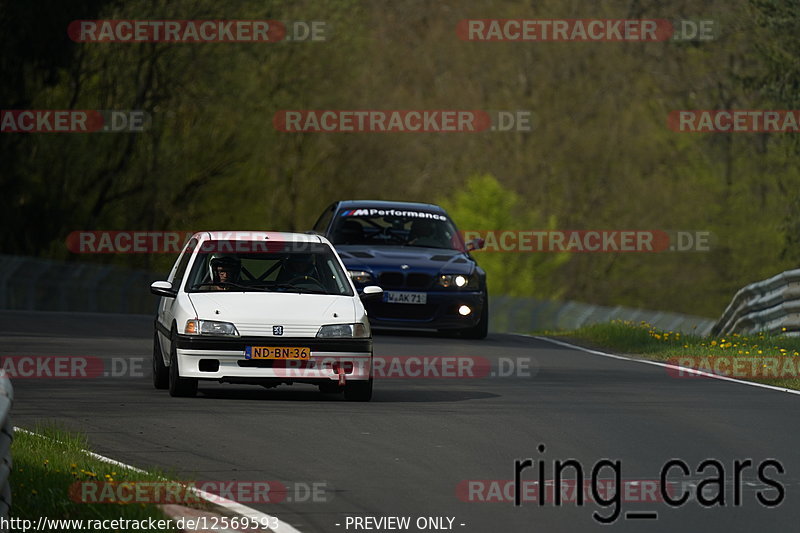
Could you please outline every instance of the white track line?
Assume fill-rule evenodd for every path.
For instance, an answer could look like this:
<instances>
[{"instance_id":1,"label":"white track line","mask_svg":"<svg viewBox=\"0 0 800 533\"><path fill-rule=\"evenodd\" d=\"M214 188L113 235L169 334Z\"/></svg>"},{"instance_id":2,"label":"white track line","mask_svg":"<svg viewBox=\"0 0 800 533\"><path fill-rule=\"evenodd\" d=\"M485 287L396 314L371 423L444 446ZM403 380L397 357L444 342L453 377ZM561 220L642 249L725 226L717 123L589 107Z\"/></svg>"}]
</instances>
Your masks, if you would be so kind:
<instances>
[{"instance_id":1,"label":"white track line","mask_svg":"<svg viewBox=\"0 0 800 533\"><path fill-rule=\"evenodd\" d=\"M729 377L705 372L699 370L661 362L618 355L603 352L571 344L563 341L541 336L521 334L513 334L520 336L544 341L592 354L610 358L647 364L675 370L715 379L737 383L749 386L767 389L796 395L800 395L800 391L792 389L788 389Z\"/></svg>"},{"instance_id":2,"label":"white track line","mask_svg":"<svg viewBox=\"0 0 800 533\"><path fill-rule=\"evenodd\" d=\"M274 516L259 511L246 506L240 503L194 488L190 489L200 497L212 503L225 508L238 515L247 517L259 521L259 523L270 523L272 519L277 520L278 525L270 530L276 533L301 533L297 529ZM94 458L107 463L139 473L146 473L146 471L119 461L104 456L88 450L80 450L84 453ZM48 439L50 438L16 426L13 430L39 437Z\"/></svg>"}]
</instances>

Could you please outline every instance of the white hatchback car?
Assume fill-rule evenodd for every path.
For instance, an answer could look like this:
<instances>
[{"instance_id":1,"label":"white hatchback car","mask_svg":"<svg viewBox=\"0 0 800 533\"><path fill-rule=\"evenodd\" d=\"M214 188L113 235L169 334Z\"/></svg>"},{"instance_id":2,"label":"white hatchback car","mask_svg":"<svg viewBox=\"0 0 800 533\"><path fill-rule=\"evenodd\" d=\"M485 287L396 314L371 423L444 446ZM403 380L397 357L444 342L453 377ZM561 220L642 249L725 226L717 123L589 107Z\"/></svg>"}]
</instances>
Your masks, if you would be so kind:
<instances>
[{"instance_id":1,"label":"white hatchback car","mask_svg":"<svg viewBox=\"0 0 800 533\"><path fill-rule=\"evenodd\" d=\"M269 232L199 232L190 238L165 281L156 281L151 286L151 293L160 296L155 323L153 358L153 383L157 389L169 389L171 396L195 396L199 380L252 384L274 387L281 384L309 383L318 385L322 392L343 392L347 400L370 401L373 387L371 330L361 298L380 298L382 291L378 286L367 287L360 298L341 260L328 240L318 235Z\"/></svg>"}]
</instances>

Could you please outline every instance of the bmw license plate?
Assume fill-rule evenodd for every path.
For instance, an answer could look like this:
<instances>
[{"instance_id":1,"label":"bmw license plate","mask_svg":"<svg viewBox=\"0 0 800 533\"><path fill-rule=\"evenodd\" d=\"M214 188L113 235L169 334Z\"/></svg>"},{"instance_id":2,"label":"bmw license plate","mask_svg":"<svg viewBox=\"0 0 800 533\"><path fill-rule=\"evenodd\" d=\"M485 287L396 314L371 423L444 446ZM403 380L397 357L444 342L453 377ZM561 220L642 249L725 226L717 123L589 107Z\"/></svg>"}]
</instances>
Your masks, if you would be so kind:
<instances>
[{"instance_id":1,"label":"bmw license plate","mask_svg":"<svg viewBox=\"0 0 800 533\"><path fill-rule=\"evenodd\" d=\"M419 304L426 304L427 300L427 294L423 292L404 292L384 291L384 302L389 303Z\"/></svg>"}]
</instances>

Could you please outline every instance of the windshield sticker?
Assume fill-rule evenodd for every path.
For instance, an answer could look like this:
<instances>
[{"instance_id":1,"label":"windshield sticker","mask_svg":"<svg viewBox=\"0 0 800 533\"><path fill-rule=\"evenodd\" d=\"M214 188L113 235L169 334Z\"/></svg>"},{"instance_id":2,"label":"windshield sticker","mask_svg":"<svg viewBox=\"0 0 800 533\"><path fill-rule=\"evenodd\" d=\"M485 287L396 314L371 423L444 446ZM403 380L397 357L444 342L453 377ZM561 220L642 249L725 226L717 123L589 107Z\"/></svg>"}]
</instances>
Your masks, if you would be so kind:
<instances>
[{"instance_id":1,"label":"windshield sticker","mask_svg":"<svg viewBox=\"0 0 800 533\"><path fill-rule=\"evenodd\" d=\"M361 216L392 216L420 218L439 220L448 220L445 216L433 213L418 211L410 211L390 209L387 210L383 209L369 208L371 209L356 209L343 211L340 216L345 217L352 216L356 217Z\"/></svg>"}]
</instances>

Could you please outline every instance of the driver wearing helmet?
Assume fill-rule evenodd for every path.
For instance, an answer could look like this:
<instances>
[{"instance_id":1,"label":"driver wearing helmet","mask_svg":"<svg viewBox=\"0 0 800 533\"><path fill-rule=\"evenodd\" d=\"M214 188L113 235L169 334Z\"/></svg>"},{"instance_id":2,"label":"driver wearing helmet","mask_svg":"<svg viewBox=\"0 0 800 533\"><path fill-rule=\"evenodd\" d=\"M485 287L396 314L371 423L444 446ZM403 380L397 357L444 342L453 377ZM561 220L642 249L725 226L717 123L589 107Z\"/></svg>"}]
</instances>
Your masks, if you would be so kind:
<instances>
[{"instance_id":1,"label":"driver wearing helmet","mask_svg":"<svg viewBox=\"0 0 800 533\"><path fill-rule=\"evenodd\" d=\"M227 283L236 283L240 280L241 265L241 261L238 257L225 255L213 255L209 262L210 273L212 282L219 285L214 286L216 290L229 290L231 286L226 286Z\"/></svg>"}]
</instances>

